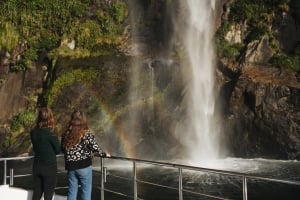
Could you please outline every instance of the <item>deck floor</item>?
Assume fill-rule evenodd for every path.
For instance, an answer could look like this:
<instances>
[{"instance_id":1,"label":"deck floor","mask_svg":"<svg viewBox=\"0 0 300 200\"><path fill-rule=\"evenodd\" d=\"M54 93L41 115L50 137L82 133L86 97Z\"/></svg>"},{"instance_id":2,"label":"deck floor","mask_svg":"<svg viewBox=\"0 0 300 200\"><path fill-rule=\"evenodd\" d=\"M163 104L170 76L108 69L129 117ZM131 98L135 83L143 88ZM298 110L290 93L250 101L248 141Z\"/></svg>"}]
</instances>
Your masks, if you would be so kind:
<instances>
[{"instance_id":1,"label":"deck floor","mask_svg":"<svg viewBox=\"0 0 300 200\"><path fill-rule=\"evenodd\" d=\"M0 185L0 196L4 197L8 197L9 199L18 200L31 200L32 198L32 191L30 190L26 190L21 188L11 187L8 185ZM59 195L54 195L54 196L53 200L66 200L67 198L67 197Z\"/></svg>"}]
</instances>

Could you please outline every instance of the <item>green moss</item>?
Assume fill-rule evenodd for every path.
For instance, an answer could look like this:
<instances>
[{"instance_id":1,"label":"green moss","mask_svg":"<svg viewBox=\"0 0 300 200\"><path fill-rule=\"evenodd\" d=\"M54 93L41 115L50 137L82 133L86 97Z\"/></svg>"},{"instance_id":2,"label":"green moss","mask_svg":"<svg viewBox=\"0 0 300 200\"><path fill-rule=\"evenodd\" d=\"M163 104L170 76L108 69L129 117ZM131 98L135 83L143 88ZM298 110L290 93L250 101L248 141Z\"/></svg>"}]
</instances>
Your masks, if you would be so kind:
<instances>
[{"instance_id":1,"label":"green moss","mask_svg":"<svg viewBox=\"0 0 300 200\"><path fill-rule=\"evenodd\" d=\"M11 145L11 137L7 136L8 137L5 137L2 143L2 147L5 149L9 148Z\"/></svg>"},{"instance_id":2,"label":"green moss","mask_svg":"<svg viewBox=\"0 0 300 200\"><path fill-rule=\"evenodd\" d=\"M51 106L55 100L57 98L64 88L71 86L75 81L82 82L82 83L89 82L98 77L99 73L97 70L93 69L86 69L84 70L78 69L68 72L62 73L55 81L48 91L45 97L46 99L47 105L51 107Z\"/></svg>"},{"instance_id":3,"label":"green moss","mask_svg":"<svg viewBox=\"0 0 300 200\"><path fill-rule=\"evenodd\" d=\"M101 43L102 37L102 32L99 25L96 21L88 20L87 21L80 25L78 29L75 31L77 31L76 35L76 39L78 47L85 49L91 49L96 45L100 43Z\"/></svg>"},{"instance_id":4,"label":"green moss","mask_svg":"<svg viewBox=\"0 0 300 200\"><path fill-rule=\"evenodd\" d=\"M116 2L111 5L112 11L111 15L113 16L114 21L118 24L122 23L126 17L128 13L126 7L126 5L122 2Z\"/></svg>"},{"instance_id":5,"label":"green moss","mask_svg":"<svg viewBox=\"0 0 300 200\"><path fill-rule=\"evenodd\" d=\"M34 122L36 117L34 112L32 111L27 110L25 111L20 113L15 117L13 119L11 125L11 131L14 132L18 132L21 128L25 128L26 129L31 127Z\"/></svg>"},{"instance_id":6,"label":"green moss","mask_svg":"<svg viewBox=\"0 0 300 200\"><path fill-rule=\"evenodd\" d=\"M94 6L95 2L90 0L53 0L49 1L37 0L6 0L0 4L0 47L11 51L15 48L17 44L26 44L23 54L21 51L21 59L10 69L14 71L25 70L29 67L37 60L38 56L41 52L46 53L51 52L49 56L52 59L56 59L60 54L72 57L77 57L81 55L86 56L92 56L113 53L113 49L120 43L124 29L122 24L128 13L126 6L123 2L115 1L111 3L100 2L100 7ZM76 39L76 50L72 51L66 51L65 47L60 44L65 39L71 40Z\"/></svg>"},{"instance_id":7,"label":"green moss","mask_svg":"<svg viewBox=\"0 0 300 200\"><path fill-rule=\"evenodd\" d=\"M256 40L261 40L267 33L267 35L271 34L269 30L268 25L263 23L260 23L258 24L254 27L251 28L246 38L245 37L245 42L247 43L251 43L249 42Z\"/></svg>"},{"instance_id":8,"label":"green moss","mask_svg":"<svg viewBox=\"0 0 300 200\"><path fill-rule=\"evenodd\" d=\"M221 27L217 30L216 35L216 43L218 55L221 57L225 57L231 59L231 60L235 60L240 54L243 47L243 44L233 43L231 43L226 40L225 39L225 35L229 32L232 25L231 23L227 22L226 22L221 25Z\"/></svg>"},{"instance_id":9,"label":"green moss","mask_svg":"<svg viewBox=\"0 0 300 200\"><path fill-rule=\"evenodd\" d=\"M17 45L19 41L20 37L18 32L13 26L11 23L0 21L0 49L5 49L9 51L12 51Z\"/></svg>"},{"instance_id":10,"label":"green moss","mask_svg":"<svg viewBox=\"0 0 300 200\"><path fill-rule=\"evenodd\" d=\"M228 22L223 22L225 23L222 23L219 29L218 29L216 34L218 38L224 38L226 34L230 31L232 24Z\"/></svg>"},{"instance_id":11,"label":"green moss","mask_svg":"<svg viewBox=\"0 0 300 200\"><path fill-rule=\"evenodd\" d=\"M266 0L265 1L261 0L245 0L243 1L236 1L232 6L230 12L229 18L231 22L236 23L242 23L246 21L248 26L248 33L246 37L244 42L247 44L255 40L259 40L265 35L272 35L269 29L269 24L274 20L275 16L276 7L271 3Z\"/></svg>"},{"instance_id":12,"label":"green moss","mask_svg":"<svg viewBox=\"0 0 300 200\"><path fill-rule=\"evenodd\" d=\"M270 63L276 67L283 68L288 68L296 71L300 71L300 45L299 45L292 54L288 55L281 53L279 53L275 55L271 58Z\"/></svg>"},{"instance_id":13,"label":"green moss","mask_svg":"<svg viewBox=\"0 0 300 200\"><path fill-rule=\"evenodd\" d=\"M16 132L20 130L22 128L22 124L21 123L18 119L18 117L14 117L16 118L13 118L13 120L11 124L11 130L12 132Z\"/></svg>"},{"instance_id":14,"label":"green moss","mask_svg":"<svg viewBox=\"0 0 300 200\"><path fill-rule=\"evenodd\" d=\"M20 113L18 117L18 118L22 125L26 128L31 126L34 122L36 117L34 112L30 111L25 111L21 113Z\"/></svg>"},{"instance_id":15,"label":"green moss","mask_svg":"<svg viewBox=\"0 0 300 200\"><path fill-rule=\"evenodd\" d=\"M290 0L244 0L242 1L234 1L230 6L230 12L228 17L228 21L222 24L222 26L218 30L216 35L217 47L218 53L220 57L225 57L231 59L236 59L241 53L242 55L243 46L238 44L232 44L226 41L225 40L225 36L228 32L232 24L243 24L246 22L247 26L247 30L245 38L243 42L245 46L255 40L260 40L267 35L270 39L269 41L270 47L277 53L270 61L274 66L291 68L299 71L298 57L299 57L297 53L292 54L288 55L281 53L280 47L276 39L275 32L270 30L270 24L272 24L276 17L282 15L282 12L287 12L289 9Z\"/></svg>"},{"instance_id":16,"label":"green moss","mask_svg":"<svg viewBox=\"0 0 300 200\"><path fill-rule=\"evenodd\" d=\"M67 57L72 59L76 59L81 58L90 57L92 56L91 52L87 49L77 48L74 50L69 49L71 48L65 47L60 47L62 48L55 49L48 53L48 57L53 60L54 60L59 57Z\"/></svg>"},{"instance_id":17,"label":"green moss","mask_svg":"<svg viewBox=\"0 0 300 200\"><path fill-rule=\"evenodd\" d=\"M251 24L259 23L263 21L266 22L270 22L275 16L274 12L275 13L279 11L285 11L289 9L289 6L290 0L245 0L241 1L235 1L231 6L230 13L229 17L230 21L239 22L247 21Z\"/></svg>"},{"instance_id":18,"label":"green moss","mask_svg":"<svg viewBox=\"0 0 300 200\"><path fill-rule=\"evenodd\" d=\"M112 35L117 34L123 31L123 28L120 26L127 16L128 12L126 8L126 5L122 2L118 2L117 0L117 2L110 4L102 4L102 8L97 11L96 13L98 22L99 22L100 26L104 33L108 35Z\"/></svg>"},{"instance_id":19,"label":"green moss","mask_svg":"<svg viewBox=\"0 0 300 200\"><path fill-rule=\"evenodd\" d=\"M241 44L236 43L232 44L225 40L219 40L217 43L217 48L218 54L220 57L224 57L228 58L232 60L235 60L240 54L243 47L243 45Z\"/></svg>"}]
</instances>

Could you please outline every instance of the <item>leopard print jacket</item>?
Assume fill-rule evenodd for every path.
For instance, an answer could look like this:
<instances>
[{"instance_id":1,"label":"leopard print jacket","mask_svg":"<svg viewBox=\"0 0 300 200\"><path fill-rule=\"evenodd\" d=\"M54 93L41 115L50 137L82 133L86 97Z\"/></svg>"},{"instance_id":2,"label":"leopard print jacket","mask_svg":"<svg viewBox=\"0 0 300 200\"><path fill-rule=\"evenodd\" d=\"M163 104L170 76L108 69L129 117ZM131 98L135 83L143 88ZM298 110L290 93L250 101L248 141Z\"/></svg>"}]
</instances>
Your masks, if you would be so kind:
<instances>
[{"instance_id":1,"label":"leopard print jacket","mask_svg":"<svg viewBox=\"0 0 300 200\"><path fill-rule=\"evenodd\" d=\"M86 167L92 164L92 159L94 155L98 156L105 157L106 153L100 148L96 141L94 136L90 130L89 129L83 138L82 138L81 142L77 144L73 147L67 150L63 149L65 161L65 168L68 170L78 169ZM64 137L63 139L62 137L62 143L63 141Z\"/></svg>"}]
</instances>

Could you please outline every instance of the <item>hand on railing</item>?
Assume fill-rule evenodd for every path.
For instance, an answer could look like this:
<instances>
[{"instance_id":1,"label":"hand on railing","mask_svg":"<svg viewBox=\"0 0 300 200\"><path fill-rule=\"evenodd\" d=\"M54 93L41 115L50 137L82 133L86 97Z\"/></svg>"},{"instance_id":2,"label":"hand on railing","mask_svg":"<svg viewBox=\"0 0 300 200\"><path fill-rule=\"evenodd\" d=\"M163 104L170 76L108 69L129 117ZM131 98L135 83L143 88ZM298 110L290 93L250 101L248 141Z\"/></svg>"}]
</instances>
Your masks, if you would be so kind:
<instances>
[{"instance_id":1,"label":"hand on railing","mask_svg":"<svg viewBox=\"0 0 300 200\"><path fill-rule=\"evenodd\" d=\"M107 157L111 157L111 155L103 151L100 153L96 153L95 156L103 157L103 158Z\"/></svg>"}]
</instances>

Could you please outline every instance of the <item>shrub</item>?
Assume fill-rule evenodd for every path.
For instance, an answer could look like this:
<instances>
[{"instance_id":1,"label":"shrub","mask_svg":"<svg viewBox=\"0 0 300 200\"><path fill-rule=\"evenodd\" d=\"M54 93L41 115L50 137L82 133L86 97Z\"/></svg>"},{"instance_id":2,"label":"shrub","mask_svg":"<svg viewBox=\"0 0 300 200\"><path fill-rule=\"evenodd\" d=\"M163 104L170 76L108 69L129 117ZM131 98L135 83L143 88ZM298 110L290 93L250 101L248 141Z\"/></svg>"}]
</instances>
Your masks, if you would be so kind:
<instances>
[{"instance_id":1,"label":"shrub","mask_svg":"<svg viewBox=\"0 0 300 200\"><path fill-rule=\"evenodd\" d=\"M27 110L27 111L22 112L17 115L17 116L13 118L11 125L11 130L12 132L16 132L20 130L22 128L30 128L31 126L35 121L35 119L36 117L34 112L30 111Z\"/></svg>"},{"instance_id":2,"label":"shrub","mask_svg":"<svg viewBox=\"0 0 300 200\"><path fill-rule=\"evenodd\" d=\"M17 31L13 26L11 23L0 21L0 49L5 49L9 51L11 51L16 47L19 42L20 37L18 32Z\"/></svg>"},{"instance_id":3,"label":"shrub","mask_svg":"<svg viewBox=\"0 0 300 200\"><path fill-rule=\"evenodd\" d=\"M21 58L18 63L10 68L14 71L25 70L32 65L32 62L36 61L40 52L51 52L51 58L56 59L58 55L53 54L66 52L54 49L60 48L60 42L62 38L72 39L76 39L76 45L86 53L83 55L97 55L107 51L108 47L113 47L121 41L120 37L123 33L123 29L121 25L127 14L126 6L123 2L115 1L109 4L103 2L99 3L104 7L103 11L104 15L99 15L99 11L93 9L100 7L90 6L96 2L89 0L53 0L49 1L39 0L5 0L0 5L0 48L4 48L10 51L14 50L17 44L27 44L27 50L22 53ZM79 53L74 51L77 57ZM71 55L70 51L66 54ZM103 46L104 51L100 48Z\"/></svg>"},{"instance_id":4,"label":"shrub","mask_svg":"<svg viewBox=\"0 0 300 200\"><path fill-rule=\"evenodd\" d=\"M283 54L284 53L278 54L276 55L271 58L270 63L276 67L283 68L288 68L296 71L300 71L300 44L296 49L295 47L294 53L289 55Z\"/></svg>"},{"instance_id":5,"label":"shrub","mask_svg":"<svg viewBox=\"0 0 300 200\"><path fill-rule=\"evenodd\" d=\"M63 89L67 87L72 85L75 81L79 81L83 83L86 82L91 81L97 77L98 77L99 72L96 70L92 69L80 70L82 69L78 69L68 72L62 73L55 81L48 91L45 97L48 106L51 106L55 100L59 95Z\"/></svg>"},{"instance_id":6,"label":"shrub","mask_svg":"<svg viewBox=\"0 0 300 200\"><path fill-rule=\"evenodd\" d=\"M243 47L242 44L230 44L228 41L224 40L220 40L217 45L218 49L218 53L220 57L225 57L234 60L239 56L241 51Z\"/></svg>"}]
</instances>

